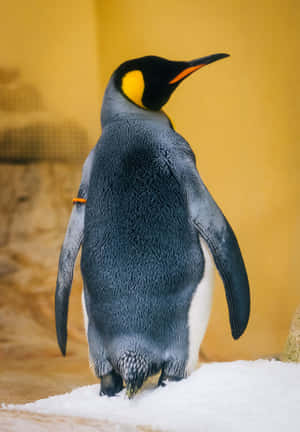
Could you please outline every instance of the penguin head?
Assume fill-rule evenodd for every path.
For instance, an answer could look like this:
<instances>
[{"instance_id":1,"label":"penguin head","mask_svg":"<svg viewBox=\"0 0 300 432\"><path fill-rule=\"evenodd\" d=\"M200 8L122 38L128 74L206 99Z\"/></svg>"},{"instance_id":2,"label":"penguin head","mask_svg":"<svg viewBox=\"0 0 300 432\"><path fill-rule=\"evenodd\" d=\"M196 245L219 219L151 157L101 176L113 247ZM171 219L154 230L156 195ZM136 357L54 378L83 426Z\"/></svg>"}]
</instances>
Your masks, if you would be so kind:
<instances>
[{"instance_id":1,"label":"penguin head","mask_svg":"<svg viewBox=\"0 0 300 432\"><path fill-rule=\"evenodd\" d=\"M204 57L190 61L172 61L156 56L147 56L127 61L119 66L113 75L115 84L117 88L126 98L139 107L156 111L161 109L164 104L166 104L172 93L183 80L197 70L215 61L230 56L227 54L221 53Z\"/></svg>"}]
</instances>

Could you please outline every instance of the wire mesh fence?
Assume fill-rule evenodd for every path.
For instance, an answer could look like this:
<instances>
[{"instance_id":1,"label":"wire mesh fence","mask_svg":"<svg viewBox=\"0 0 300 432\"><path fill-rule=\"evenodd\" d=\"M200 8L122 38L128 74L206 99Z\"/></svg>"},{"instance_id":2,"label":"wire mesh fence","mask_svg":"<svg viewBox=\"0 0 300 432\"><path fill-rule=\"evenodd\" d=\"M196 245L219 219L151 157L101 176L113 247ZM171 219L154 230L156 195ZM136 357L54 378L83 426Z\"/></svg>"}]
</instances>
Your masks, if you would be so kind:
<instances>
[{"instance_id":1,"label":"wire mesh fence","mask_svg":"<svg viewBox=\"0 0 300 432\"><path fill-rule=\"evenodd\" d=\"M87 130L74 119L59 118L47 110L41 94L34 85L20 82L19 74L16 70L10 71L0 67L0 162L26 162L46 160L54 161L61 160L80 161L84 159L89 149L88 136Z\"/></svg>"},{"instance_id":2,"label":"wire mesh fence","mask_svg":"<svg viewBox=\"0 0 300 432\"><path fill-rule=\"evenodd\" d=\"M5 162L9 161L16 162L26 162L44 160L82 160L86 156L88 149L88 135L85 129L83 128L74 121L67 120L58 122L43 120L29 122L28 124L15 125L11 121L11 125L0 129L0 162Z\"/></svg>"}]
</instances>

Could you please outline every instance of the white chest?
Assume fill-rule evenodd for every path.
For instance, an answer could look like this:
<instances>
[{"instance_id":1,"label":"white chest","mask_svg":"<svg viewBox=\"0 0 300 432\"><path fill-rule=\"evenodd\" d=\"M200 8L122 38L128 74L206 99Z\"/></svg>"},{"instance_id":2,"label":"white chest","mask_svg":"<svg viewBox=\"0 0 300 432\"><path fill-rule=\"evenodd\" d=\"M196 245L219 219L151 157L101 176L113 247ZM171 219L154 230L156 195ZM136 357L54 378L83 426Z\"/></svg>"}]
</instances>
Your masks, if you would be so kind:
<instances>
[{"instance_id":1,"label":"white chest","mask_svg":"<svg viewBox=\"0 0 300 432\"><path fill-rule=\"evenodd\" d=\"M196 368L197 364L200 346L206 330L211 310L213 293L214 279L214 262L206 242L200 237L200 241L204 256L205 263L203 276L194 293L191 304L188 317L189 335L189 355L186 370L188 375Z\"/></svg>"}]
</instances>

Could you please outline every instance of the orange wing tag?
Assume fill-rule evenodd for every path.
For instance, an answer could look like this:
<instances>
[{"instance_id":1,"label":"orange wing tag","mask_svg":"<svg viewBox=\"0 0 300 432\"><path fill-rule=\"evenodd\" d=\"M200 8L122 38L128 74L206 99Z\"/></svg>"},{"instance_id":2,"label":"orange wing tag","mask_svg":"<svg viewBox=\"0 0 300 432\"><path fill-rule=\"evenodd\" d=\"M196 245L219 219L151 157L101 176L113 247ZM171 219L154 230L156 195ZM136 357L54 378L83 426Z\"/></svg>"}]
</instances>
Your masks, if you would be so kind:
<instances>
[{"instance_id":1,"label":"orange wing tag","mask_svg":"<svg viewBox=\"0 0 300 432\"><path fill-rule=\"evenodd\" d=\"M72 202L74 203L72 204L76 203L80 203L84 204L86 203L86 199L80 198L73 198Z\"/></svg>"}]
</instances>

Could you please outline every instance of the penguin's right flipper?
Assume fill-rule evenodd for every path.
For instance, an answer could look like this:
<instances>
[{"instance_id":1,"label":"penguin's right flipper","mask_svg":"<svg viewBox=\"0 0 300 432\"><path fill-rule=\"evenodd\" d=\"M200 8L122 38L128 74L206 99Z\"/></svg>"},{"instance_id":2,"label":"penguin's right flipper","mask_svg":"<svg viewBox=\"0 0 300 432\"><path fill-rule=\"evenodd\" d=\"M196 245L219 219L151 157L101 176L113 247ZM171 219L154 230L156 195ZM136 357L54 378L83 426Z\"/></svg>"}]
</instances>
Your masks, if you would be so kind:
<instances>
[{"instance_id":1,"label":"penguin's right flipper","mask_svg":"<svg viewBox=\"0 0 300 432\"><path fill-rule=\"evenodd\" d=\"M180 174L181 180L185 185L189 209L193 223L199 233L207 243L213 256L216 265L224 284L229 311L232 335L234 339L238 339L243 333L247 326L250 310L250 301L249 284L246 269L236 237L231 227L220 209L217 205L202 181L195 166L195 159L190 149L188 149L185 142L181 159L177 161L177 175Z\"/></svg>"},{"instance_id":2,"label":"penguin's right flipper","mask_svg":"<svg viewBox=\"0 0 300 432\"><path fill-rule=\"evenodd\" d=\"M84 221L85 211L85 205L81 203L76 203L73 208L60 254L55 296L55 308L56 330L58 344L63 355L66 353L67 331L67 322L69 298L71 288L73 279L73 272L75 263L83 238ZM87 199L88 189L94 154L94 148L85 161L82 172L82 177L78 195L79 198Z\"/></svg>"}]
</instances>

